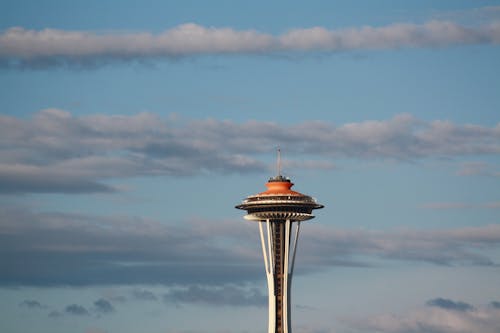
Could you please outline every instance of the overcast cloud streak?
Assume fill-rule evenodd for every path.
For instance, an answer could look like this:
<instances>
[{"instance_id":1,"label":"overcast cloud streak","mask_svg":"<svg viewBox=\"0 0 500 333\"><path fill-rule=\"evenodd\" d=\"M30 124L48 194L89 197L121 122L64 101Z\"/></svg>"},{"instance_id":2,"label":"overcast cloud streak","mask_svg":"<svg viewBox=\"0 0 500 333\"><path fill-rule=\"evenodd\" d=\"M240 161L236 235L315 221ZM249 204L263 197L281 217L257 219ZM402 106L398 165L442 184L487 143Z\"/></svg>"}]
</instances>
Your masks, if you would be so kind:
<instances>
[{"instance_id":1,"label":"overcast cloud streak","mask_svg":"<svg viewBox=\"0 0 500 333\"><path fill-rule=\"evenodd\" d=\"M194 120L169 120L152 113L140 113L132 116L116 115L97 115L77 117L66 111L57 109L45 109L26 119L0 115L0 193L8 194L31 193L71 193L112 192L120 189L107 184L107 180L146 176L186 176L198 174L217 174L263 172L268 170L268 166L261 157L279 145L286 151L291 160L284 160L285 167L303 169L334 169L334 159L343 158L366 159L389 159L403 161L413 161L424 158L458 158L462 157L500 154L500 124L490 127L471 124L456 124L450 121L422 121L409 114L400 114L386 120L373 120L339 125L323 122L305 122L293 125L286 125L262 121L249 121L242 123L210 119ZM307 161L292 161L294 154L308 155Z\"/></svg>"},{"instance_id":2,"label":"overcast cloud streak","mask_svg":"<svg viewBox=\"0 0 500 333\"><path fill-rule=\"evenodd\" d=\"M246 55L253 54L266 55L295 52L335 52L353 50L445 47L453 45L496 44L500 43L500 23L496 21L479 27L468 27L449 21L439 21L435 20L423 24L397 23L381 27L366 26L348 29L330 30L324 27L299 28L290 30L280 35L273 35L252 30L236 30L232 28L205 27L194 23L186 23L157 34L148 32L128 33L100 33L85 31L70 31L53 29L31 30L20 27L13 27L0 33L0 66L8 67L39 68L64 65L77 66L94 66L117 61L137 61L167 59L176 59L184 57L206 55L242 54Z\"/></svg>"}]
</instances>

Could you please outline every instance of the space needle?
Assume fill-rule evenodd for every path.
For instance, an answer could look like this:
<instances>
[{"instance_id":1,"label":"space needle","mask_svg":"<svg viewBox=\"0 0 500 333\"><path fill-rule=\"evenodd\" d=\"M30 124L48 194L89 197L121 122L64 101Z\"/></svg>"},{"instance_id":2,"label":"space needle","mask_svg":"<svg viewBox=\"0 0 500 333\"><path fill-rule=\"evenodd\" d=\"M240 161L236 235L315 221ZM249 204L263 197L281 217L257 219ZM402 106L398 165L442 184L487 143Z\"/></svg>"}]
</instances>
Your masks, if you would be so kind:
<instances>
[{"instance_id":1,"label":"space needle","mask_svg":"<svg viewBox=\"0 0 500 333\"><path fill-rule=\"evenodd\" d=\"M291 285L300 226L301 222L315 218L311 211L325 207L311 197L292 190L293 184L289 178L281 175L280 151L278 148L277 176L270 178L266 184L267 190L261 193L249 196L235 208L247 211L246 220L259 222L259 229L267 279L269 315L268 326L268 333L291 333L291 313L290 309L291 291Z\"/></svg>"}]
</instances>

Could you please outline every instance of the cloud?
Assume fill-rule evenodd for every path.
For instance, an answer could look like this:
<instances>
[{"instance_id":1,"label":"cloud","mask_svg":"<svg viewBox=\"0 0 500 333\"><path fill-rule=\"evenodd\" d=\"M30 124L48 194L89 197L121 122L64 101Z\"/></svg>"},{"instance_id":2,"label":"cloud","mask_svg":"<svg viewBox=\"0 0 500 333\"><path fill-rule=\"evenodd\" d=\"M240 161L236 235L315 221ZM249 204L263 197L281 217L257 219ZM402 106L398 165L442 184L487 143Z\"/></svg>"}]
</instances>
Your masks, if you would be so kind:
<instances>
[{"instance_id":1,"label":"cloud","mask_svg":"<svg viewBox=\"0 0 500 333\"><path fill-rule=\"evenodd\" d=\"M102 298L94 302L94 307L95 311L101 314L106 314L114 312L115 310L112 304L108 301Z\"/></svg>"},{"instance_id":2,"label":"cloud","mask_svg":"<svg viewBox=\"0 0 500 333\"><path fill-rule=\"evenodd\" d=\"M219 287L209 286L192 285L185 288L171 289L169 292L163 295L163 300L168 303L181 304L199 303L220 306L266 306L268 298L259 291L261 290L254 288L247 288L231 285L227 285Z\"/></svg>"},{"instance_id":3,"label":"cloud","mask_svg":"<svg viewBox=\"0 0 500 333\"><path fill-rule=\"evenodd\" d=\"M170 226L161 222L135 217L104 217L57 213L39 213L3 207L0 211L0 258L4 268L0 273L0 285L71 286L126 284L146 284L181 285L197 283L210 284L222 284L235 281L253 281L262 275L259 253L244 238L230 248L209 230L204 230L207 226L200 226L187 222L181 223L182 227Z\"/></svg>"},{"instance_id":4,"label":"cloud","mask_svg":"<svg viewBox=\"0 0 500 333\"><path fill-rule=\"evenodd\" d=\"M342 318L341 321L352 329L356 329L356 332L373 332L396 333L465 333L469 332L494 333L500 331L500 311L487 306L483 306L475 307L464 302L445 300L445 302L437 301L441 305L422 308L417 308L403 314L383 314L367 318ZM457 304L460 309L463 303L466 307L462 310L456 308Z\"/></svg>"},{"instance_id":5,"label":"cloud","mask_svg":"<svg viewBox=\"0 0 500 333\"><path fill-rule=\"evenodd\" d=\"M311 225L301 231L301 237L308 240L301 243L301 265L296 269L300 272L304 268L338 265L367 265L368 263L359 259L368 256L390 260L426 262L438 265L495 265L494 261L481 250L487 247L494 249L500 247L500 226L494 225L435 230L430 231L413 229L380 231L340 229L335 229L319 225Z\"/></svg>"},{"instance_id":6,"label":"cloud","mask_svg":"<svg viewBox=\"0 0 500 333\"><path fill-rule=\"evenodd\" d=\"M183 221L174 226L158 221L137 217L80 215L76 214L35 212L28 209L3 206L0 210L0 260L4 268L0 272L0 286L45 286L132 285L159 284L167 286L178 286L179 290L172 291L171 299L186 300L197 292L207 300L213 290L232 284L238 285L255 283L263 278L263 267L258 238L258 232L254 225L224 221L197 220ZM490 252L500 247L500 225L493 225L433 230L429 231L415 229L376 231L332 228L325 225L313 224L302 230L297 272L301 274L323 270L335 266L361 266L372 265L372 259L404 261L415 261L439 265L495 265ZM152 299L155 295L145 290L137 289L133 296L137 299ZM256 301L258 295L249 291L246 295L248 302ZM241 291L235 287L227 287L227 295ZM232 298L218 302L238 302ZM189 286L202 286L195 290Z\"/></svg>"},{"instance_id":7,"label":"cloud","mask_svg":"<svg viewBox=\"0 0 500 333\"><path fill-rule=\"evenodd\" d=\"M64 176L66 175L59 175L55 172L45 167L22 165L0 165L0 182L2 186L0 193L18 194L23 193L63 193L67 194L84 193L111 193L117 190L110 186L94 181L80 178L76 175Z\"/></svg>"},{"instance_id":8,"label":"cloud","mask_svg":"<svg viewBox=\"0 0 500 333\"><path fill-rule=\"evenodd\" d=\"M133 297L138 300L153 301L159 300L158 299L158 298L153 292L143 289L134 289L132 293Z\"/></svg>"},{"instance_id":9,"label":"cloud","mask_svg":"<svg viewBox=\"0 0 500 333\"><path fill-rule=\"evenodd\" d=\"M207 55L268 55L286 53L336 52L354 50L444 47L455 45L496 44L500 43L500 24L496 21L479 26L465 26L449 21L434 20L423 24L397 23L380 27L366 26L348 29L332 30L324 27L298 28L292 29L280 35L273 35L252 30L236 30L232 28L205 27L194 23L182 24L157 34L142 32L125 34L115 33L99 33L84 31L70 31L54 29L31 30L20 27L9 28L0 34L0 66L16 68L43 68L61 66L93 67L114 62L171 60L187 57Z\"/></svg>"},{"instance_id":10,"label":"cloud","mask_svg":"<svg viewBox=\"0 0 500 333\"><path fill-rule=\"evenodd\" d=\"M84 307L80 305L76 304L72 304L65 307L65 313L78 316L88 316L89 314L88 310Z\"/></svg>"},{"instance_id":11,"label":"cloud","mask_svg":"<svg viewBox=\"0 0 500 333\"><path fill-rule=\"evenodd\" d=\"M18 305L21 307L23 307L31 309L42 309L46 308L46 306L41 304L39 301L33 300L24 300Z\"/></svg>"},{"instance_id":12,"label":"cloud","mask_svg":"<svg viewBox=\"0 0 500 333\"><path fill-rule=\"evenodd\" d=\"M469 156L496 155L500 154L500 124L490 127L467 124L463 125L438 120L429 122L420 120L408 114L401 114L387 120L372 120L338 125L322 122L306 122L293 125L284 125L270 122L252 121L240 123L210 119L196 120L168 120L151 113L140 113L132 116L114 115L97 115L76 117L67 111L56 109L45 109L27 119L5 116L0 116L0 193L9 194L32 193L81 193L98 192L111 193L122 189L109 185L108 181L143 176L184 176L198 174L217 174L263 172L269 169L267 163L261 160L263 155L272 151L276 145L281 145L289 157L285 162L284 167L296 168L329 169L334 168L333 159L342 158L369 159L390 159L402 161L412 161L425 158L457 158ZM307 155L308 160L292 160L294 154Z\"/></svg>"},{"instance_id":13,"label":"cloud","mask_svg":"<svg viewBox=\"0 0 500 333\"><path fill-rule=\"evenodd\" d=\"M57 311L51 311L48 315L49 318L59 318L63 316L63 314L61 312Z\"/></svg>"},{"instance_id":14,"label":"cloud","mask_svg":"<svg viewBox=\"0 0 500 333\"><path fill-rule=\"evenodd\" d=\"M171 126L157 116L149 113L141 113L134 116L106 116L100 115L77 118L65 111L54 109L47 109L35 114L32 119L27 121L5 116L0 117L1 139L2 145L0 149L0 192L6 193L49 192L70 193L111 192L117 189L103 183L103 180L138 176L175 175L190 175L203 172L252 172L266 170L266 165L254 159L218 146L222 138L218 135L213 142L191 132L194 128L176 128ZM222 148L222 154L217 151Z\"/></svg>"},{"instance_id":15,"label":"cloud","mask_svg":"<svg viewBox=\"0 0 500 333\"><path fill-rule=\"evenodd\" d=\"M449 310L453 310L465 312L466 311L473 311L474 307L471 305L467 303L458 301L458 302L452 300L440 298L436 298L426 302L426 305L431 306L433 306Z\"/></svg>"},{"instance_id":16,"label":"cloud","mask_svg":"<svg viewBox=\"0 0 500 333\"><path fill-rule=\"evenodd\" d=\"M64 308L63 312L57 311L51 311L48 315L49 318L59 318L65 315L82 316L89 316L92 314L96 315L97 318L101 315L109 314L115 312L114 306L107 300L103 298L101 298L93 302L92 308L89 311L85 306L77 304L72 304L68 305Z\"/></svg>"}]
</instances>

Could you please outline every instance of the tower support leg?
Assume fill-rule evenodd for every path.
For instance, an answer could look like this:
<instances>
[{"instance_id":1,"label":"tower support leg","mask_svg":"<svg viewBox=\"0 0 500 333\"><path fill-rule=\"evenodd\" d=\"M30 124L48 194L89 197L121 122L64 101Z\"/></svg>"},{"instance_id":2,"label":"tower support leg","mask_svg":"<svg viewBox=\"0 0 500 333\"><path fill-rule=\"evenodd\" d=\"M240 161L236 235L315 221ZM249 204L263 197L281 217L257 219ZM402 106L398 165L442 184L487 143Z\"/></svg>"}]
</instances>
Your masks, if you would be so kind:
<instances>
[{"instance_id":1,"label":"tower support leg","mask_svg":"<svg viewBox=\"0 0 500 333\"><path fill-rule=\"evenodd\" d=\"M268 289L268 333L275 333L276 319L275 313L276 303L275 293L274 274L274 258L272 248L272 238L271 240L272 233L271 228L272 226L270 220L259 222L259 228L262 248L265 265Z\"/></svg>"}]
</instances>

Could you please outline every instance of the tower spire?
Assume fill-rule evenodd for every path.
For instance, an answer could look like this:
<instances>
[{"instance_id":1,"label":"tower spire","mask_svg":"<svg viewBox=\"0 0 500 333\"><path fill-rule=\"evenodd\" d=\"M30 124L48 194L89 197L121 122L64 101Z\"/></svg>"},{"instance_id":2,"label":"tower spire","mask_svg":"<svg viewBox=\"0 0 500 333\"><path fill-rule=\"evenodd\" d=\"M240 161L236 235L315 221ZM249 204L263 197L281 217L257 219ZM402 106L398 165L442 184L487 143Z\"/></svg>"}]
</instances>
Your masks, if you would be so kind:
<instances>
[{"instance_id":1,"label":"tower spire","mask_svg":"<svg viewBox=\"0 0 500 333\"><path fill-rule=\"evenodd\" d=\"M277 149L277 175L279 179L281 176L281 150L279 146Z\"/></svg>"}]
</instances>

